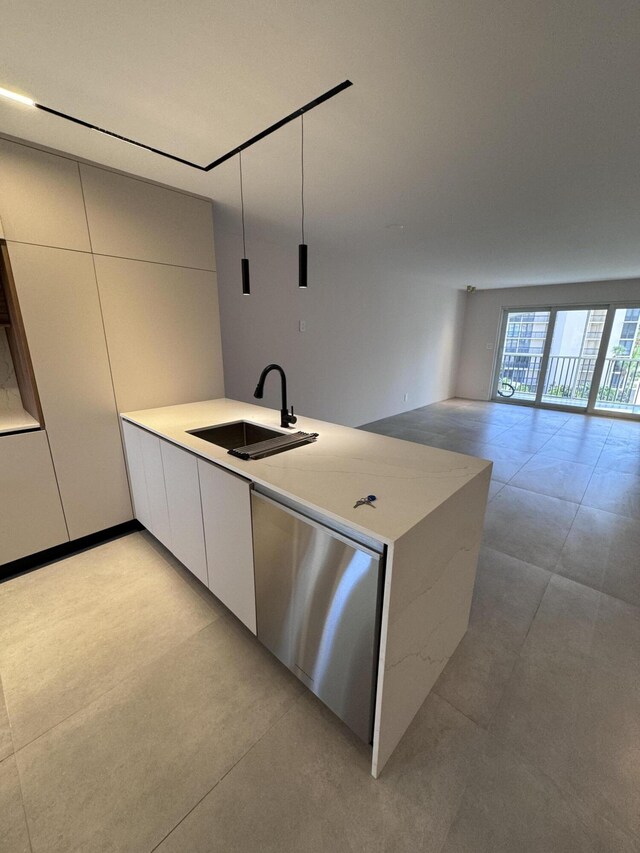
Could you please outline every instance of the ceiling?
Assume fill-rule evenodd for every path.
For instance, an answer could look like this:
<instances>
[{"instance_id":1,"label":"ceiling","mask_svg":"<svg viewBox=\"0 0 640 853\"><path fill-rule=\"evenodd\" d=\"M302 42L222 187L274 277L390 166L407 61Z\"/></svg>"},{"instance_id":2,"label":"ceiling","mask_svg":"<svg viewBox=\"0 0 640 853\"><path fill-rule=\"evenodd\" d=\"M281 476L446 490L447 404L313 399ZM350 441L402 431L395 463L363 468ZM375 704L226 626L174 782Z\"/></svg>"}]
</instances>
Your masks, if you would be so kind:
<instances>
[{"instance_id":1,"label":"ceiling","mask_svg":"<svg viewBox=\"0 0 640 853\"><path fill-rule=\"evenodd\" d=\"M305 120L307 239L322 241L342 252L373 245L442 285L488 287L640 276L640 49L640 4L635 0L386 0L309 0L235 1L103 0L0 0L0 86L23 92L46 105L191 160L206 164L348 77L355 85L310 113ZM37 111L1 101L0 131L216 199L230 211L239 207L236 159L208 175ZM248 242L257 227L277 240L297 229L299 222L299 122L294 122L243 154Z\"/></svg>"}]
</instances>

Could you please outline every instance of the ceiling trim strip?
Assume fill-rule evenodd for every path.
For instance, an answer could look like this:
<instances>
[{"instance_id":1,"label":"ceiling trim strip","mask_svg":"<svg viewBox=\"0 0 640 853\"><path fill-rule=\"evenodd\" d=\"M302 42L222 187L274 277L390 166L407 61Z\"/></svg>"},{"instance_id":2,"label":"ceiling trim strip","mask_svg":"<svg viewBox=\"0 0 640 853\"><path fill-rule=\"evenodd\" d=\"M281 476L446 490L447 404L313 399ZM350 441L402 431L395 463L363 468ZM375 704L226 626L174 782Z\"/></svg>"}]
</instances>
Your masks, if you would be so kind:
<instances>
[{"instance_id":1,"label":"ceiling trim strip","mask_svg":"<svg viewBox=\"0 0 640 853\"><path fill-rule=\"evenodd\" d=\"M34 101L34 106L39 110L99 132L198 170L208 172L281 128L288 123L313 109L353 85L350 80L346 80L293 112L210 163L206 165L201 165L124 136L41 104Z\"/></svg>"}]
</instances>

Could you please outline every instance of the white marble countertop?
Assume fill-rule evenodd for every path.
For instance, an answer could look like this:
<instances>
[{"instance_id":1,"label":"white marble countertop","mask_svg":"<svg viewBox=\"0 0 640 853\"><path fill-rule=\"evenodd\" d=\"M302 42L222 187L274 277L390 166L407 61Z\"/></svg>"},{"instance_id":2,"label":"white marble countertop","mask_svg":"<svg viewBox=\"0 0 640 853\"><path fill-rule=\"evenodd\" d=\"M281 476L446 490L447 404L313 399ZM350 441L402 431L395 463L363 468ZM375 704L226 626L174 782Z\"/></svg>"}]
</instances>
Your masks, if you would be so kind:
<instances>
[{"instance_id":1,"label":"white marble countertop","mask_svg":"<svg viewBox=\"0 0 640 853\"><path fill-rule=\"evenodd\" d=\"M320 433L317 442L259 460L245 461L230 455L225 449L192 435L186 431L242 420L246 420L279 430L280 411L226 399L209 401L124 413L124 418L244 477L352 527L387 544L393 543L492 463L485 460L300 416L293 429ZM377 495L376 509L365 506L353 509L356 500L369 494Z\"/></svg>"},{"instance_id":2,"label":"white marble countertop","mask_svg":"<svg viewBox=\"0 0 640 853\"><path fill-rule=\"evenodd\" d=\"M0 410L0 435L40 428L39 422L24 410L15 408L17 409L4 409Z\"/></svg>"}]
</instances>

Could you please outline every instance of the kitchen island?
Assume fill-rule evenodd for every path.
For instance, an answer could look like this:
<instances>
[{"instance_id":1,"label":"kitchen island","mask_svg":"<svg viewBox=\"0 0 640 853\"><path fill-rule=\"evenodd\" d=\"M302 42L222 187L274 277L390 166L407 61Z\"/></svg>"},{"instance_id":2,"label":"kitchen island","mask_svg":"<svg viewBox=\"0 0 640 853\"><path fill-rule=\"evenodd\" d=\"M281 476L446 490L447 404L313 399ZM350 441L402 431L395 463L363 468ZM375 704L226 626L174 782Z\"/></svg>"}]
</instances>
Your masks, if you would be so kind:
<instances>
[{"instance_id":1,"label":"kitchen island","mask_svg":"<svg viewBox=\"0 0 640 853\"><path fill-rule=\"evenodd\" d=\"M137 517L145 524L133 486L136 462L127 433L133 425L163 441L163 446L182 449L216 470L223 469L246 482L265 489L297 509L318 515L334 526L380 543L385 556L373 733L372 774L378 776L467 629L492 463L484 460L299 416L295 429L319 434L316 442L259 460L243 460L228 454L227 450L192 434L194 430L244 420L279 431L280 413L260 406L222 399L123 414L128 462ZM251 547L250 526L234 530L236 545L246 556ZM375 507L354 505L357 500L371 493L376 496ZM255 634L251 615L238 614Z\"/></svg>"}]
</instances>

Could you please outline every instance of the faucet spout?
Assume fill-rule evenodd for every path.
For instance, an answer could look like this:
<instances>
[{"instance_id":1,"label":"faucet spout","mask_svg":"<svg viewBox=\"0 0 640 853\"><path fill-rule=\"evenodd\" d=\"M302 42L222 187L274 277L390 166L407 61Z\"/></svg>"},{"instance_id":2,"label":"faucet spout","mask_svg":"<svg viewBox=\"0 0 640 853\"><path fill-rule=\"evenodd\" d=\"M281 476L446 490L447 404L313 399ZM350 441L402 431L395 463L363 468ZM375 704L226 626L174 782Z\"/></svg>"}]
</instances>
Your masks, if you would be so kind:
<instances>
[{"instance_id":1,"label":"faucet spout","mask_svg":"<svg viewBox=\"0 0 640 853\"><path fill-rule=\"evenodd\" d=\"M266 366L261 373L254 392L254 398L263 399L264 386L267 375L274 370L280 374L282 399L281 410L281 427L288 428L298 420L293 413L293 405L289 414L287 400L287 385L285 372L280 365L273 363Z\"/></svg>"}]
</instances>

